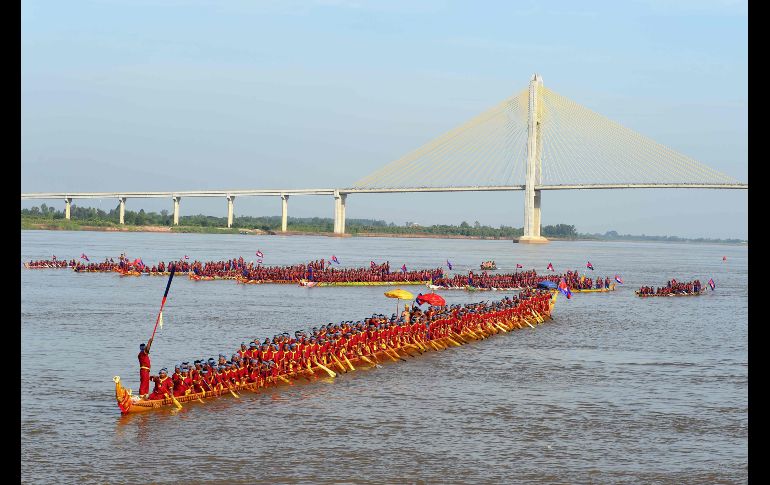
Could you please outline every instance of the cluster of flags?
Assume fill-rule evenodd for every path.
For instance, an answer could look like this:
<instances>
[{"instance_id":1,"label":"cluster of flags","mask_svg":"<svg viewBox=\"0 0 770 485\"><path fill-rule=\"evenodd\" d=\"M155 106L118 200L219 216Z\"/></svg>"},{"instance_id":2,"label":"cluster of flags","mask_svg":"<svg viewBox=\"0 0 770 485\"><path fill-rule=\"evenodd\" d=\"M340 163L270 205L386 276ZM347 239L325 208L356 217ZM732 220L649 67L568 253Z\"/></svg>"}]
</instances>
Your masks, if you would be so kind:
<instances>
[{"instance_id":1,"label":"cluster of flags","mask_svg":"<svg viewBox=\"0 0 770 485\"><path fill-rule=\"evenodd\" d=\"M262 259L264 255L263 254L261 251L262 250L257 250L256 253L257 259L258 257L257 262L258 264L262 264L263 263L263 259Z\"/></svg>"},{"instance_id":2,"label":"cluster of flags","mask_svg":"<svg viewBox=\"0 0 770 485\"><path fill-rule=\"evenodd\" d=\"M449 260L447 258L447 265L450 271L451 269L452 271L452 266Z\"/></svg>"}]
</instances>

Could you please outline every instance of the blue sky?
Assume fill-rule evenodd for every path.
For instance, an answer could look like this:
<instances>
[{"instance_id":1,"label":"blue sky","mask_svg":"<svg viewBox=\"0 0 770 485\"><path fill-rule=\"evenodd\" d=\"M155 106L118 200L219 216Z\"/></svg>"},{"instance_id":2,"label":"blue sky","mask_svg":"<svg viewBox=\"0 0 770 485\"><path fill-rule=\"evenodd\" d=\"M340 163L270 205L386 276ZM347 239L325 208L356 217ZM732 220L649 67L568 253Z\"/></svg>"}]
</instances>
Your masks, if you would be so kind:
<instances>
[{"instance_id":1,"label":"blue sky","mask_svg":"<svg viewBox=\"0 0 770 485\"><path fill-rule=\"evenodd\" d=\"M551 90L741 181L748 183L747 2L719 0L596 2L492 2L323 0L311 1L202 1L153 0L49 1L25 0L21 6L21 192L345 187L525 88L533 72L539 72ZM748 238L748 191L694 190L626 190L622 191L560 191L544 193L542 224L574 223L580 231ZM427 224L469 222L522 226L523 192L503 193L356 195L348 197L347 217ZM289 203L290 217L333 216L332 197L293 197ZM280 215L279 198L237 198L235 215ZM225 199L182 199L182 214L226 214ZM150 210L171 209L171 200L129 199L128 208ZM117 201L106 199L79 203L110 209Z\"/></svg>"}]
</instances>

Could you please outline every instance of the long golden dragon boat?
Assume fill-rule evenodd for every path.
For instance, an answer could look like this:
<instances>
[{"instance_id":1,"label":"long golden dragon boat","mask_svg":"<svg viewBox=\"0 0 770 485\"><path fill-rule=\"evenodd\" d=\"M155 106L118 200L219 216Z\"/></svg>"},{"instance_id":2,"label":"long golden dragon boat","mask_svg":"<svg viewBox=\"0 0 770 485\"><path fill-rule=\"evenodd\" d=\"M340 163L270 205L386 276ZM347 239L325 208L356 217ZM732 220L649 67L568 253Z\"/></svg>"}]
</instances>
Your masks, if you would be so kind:
<instances>
[{"instance_id":1,"label":"long golden dragon boat","mask_svg":"<svg viewBox=\"0 0 770 485\"><path fill-rule=\"evenodd\" d=\"M301 279L299 282L300 286L316 287L349 286L391 286L414 285L425 285L429 283L429 281L384 281L362 282L317 282Z\"/></svg>"},{"instance_id":2,"label":"long golden dragon boat","mask_svg":"<svg viewBox=\"0 0 770 485\"><path fill-rule=\"evenodd\" d=\"M533 328L551 318L551 313L556 300L557 291L552 293L548 311L542 315L532 310L531 317L492 320L488 320L473 329L467 328L458 334L453 332L445 337L405 344L400 347L383 348L378 351L346 359L350 369L346 369L342 361L331 363L327 366L319 363L287 374L279 374L277 378L270 376L264 386L259 387L258 383L234 384L230 388L183 395L154 400L144 400L132 394L132 390L124 387L119 376L114 376L116 402L122 415L155 410L166 410L182 407L181 403L199 402L229 395L239 398L238 392L249 391L256 392L271 387L310 381L311 373L315 378L319 375L333 377L337 376L329 367L337 365L346 372L357 367L373 367L387 361L397 362L406 356L413 357L431 350L444 350L451 346L459 346L500 334L528 327ZM304 377L308 381L299 381Z\"/></svg>"}]
</instances>

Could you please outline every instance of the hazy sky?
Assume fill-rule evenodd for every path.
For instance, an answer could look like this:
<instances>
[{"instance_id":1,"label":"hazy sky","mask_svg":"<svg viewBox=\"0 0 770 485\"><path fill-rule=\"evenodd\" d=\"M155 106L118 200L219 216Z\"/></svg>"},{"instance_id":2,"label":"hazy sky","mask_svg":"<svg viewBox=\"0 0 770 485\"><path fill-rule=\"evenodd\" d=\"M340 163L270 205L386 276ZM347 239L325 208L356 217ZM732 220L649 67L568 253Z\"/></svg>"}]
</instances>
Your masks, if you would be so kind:
<instances>
[{"instance_id":1,"label":"hazy sky","mask_svg":"<svg viewBox=\"0 0 770 485\"><path fill-rule=\"evenodd\" d=\"M747 2L720 0L553 1L490 2L326 0L290 1L150 0L52 1L26 0L21 5L21 192L66 191L111 191L345 187L525 88L534 71L542 75L546 86L580 104L741 181L748 182ZM542 224L576 224L578 231L662 234L696 237L748 237L748 199L746 190L612 190L543 192ZM523 192L504 193L349 195L347 217L427 224L471 222L523 226ZM309 195L289 200L290 217L333 217L333 198ZM280 198L236 198L235 215L280 215ZM182 199L181 214L226 215L226 199ZM128 209L171 210L172 200L128 199ZM75 204L111 209L117 200L75 200ZM62 208L64 201L46 201ZM24 208L43 201L24 202Z\"/></svg>"}]
</instances>

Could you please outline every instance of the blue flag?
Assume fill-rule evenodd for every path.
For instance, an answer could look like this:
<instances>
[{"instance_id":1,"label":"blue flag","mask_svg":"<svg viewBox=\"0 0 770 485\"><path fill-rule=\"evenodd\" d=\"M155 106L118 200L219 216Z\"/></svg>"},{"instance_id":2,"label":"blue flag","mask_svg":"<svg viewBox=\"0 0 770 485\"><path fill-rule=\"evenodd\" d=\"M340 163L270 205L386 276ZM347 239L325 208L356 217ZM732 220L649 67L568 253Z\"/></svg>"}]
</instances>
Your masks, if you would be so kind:
<instances>
[{"instance_id":1,"label":"blue flag","mask_svg":"<svg viewBox=\"0 0 770 485\"><path fill-rule=\"evenodd\" d=\"M449 260L447 260L447 265L450 271L451 269L452 271L452 266Z\"/></svg>"}]
</instances>

